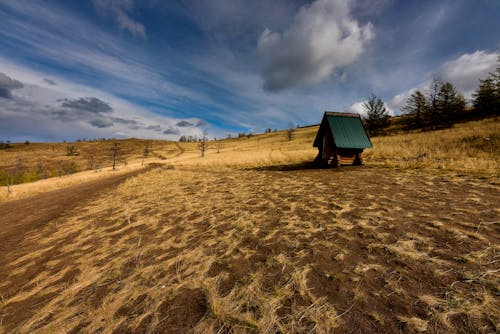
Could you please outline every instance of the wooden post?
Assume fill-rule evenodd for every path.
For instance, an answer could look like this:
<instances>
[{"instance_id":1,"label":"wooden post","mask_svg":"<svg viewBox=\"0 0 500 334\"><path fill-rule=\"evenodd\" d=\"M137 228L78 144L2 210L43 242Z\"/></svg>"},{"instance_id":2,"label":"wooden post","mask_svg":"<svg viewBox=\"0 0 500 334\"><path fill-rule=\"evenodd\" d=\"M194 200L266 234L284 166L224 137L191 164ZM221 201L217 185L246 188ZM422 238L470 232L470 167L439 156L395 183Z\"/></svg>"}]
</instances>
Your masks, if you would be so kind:
<instances>
[{"instance_id":1,"label":"wooden post","mask_svg":"<svg viewBox=\"0 0 500 334\"><path fill-rule=\"evenodd\" d=\"M335 147L333 150L333 156L332 165L334 168L338 168L339 167L339 163L337 154L337 150Z\"/></svg>"},{"instance_id":2,"label":"wooden post","mask_svg":"<svg viewBox=\"0 0 500 334\"><path fill-rule=\"evenodd\" d=\"M355 156L355 158L353 162L353 165L358 166L362 164L361 162L360 153L356 153Z\"/></svg>"}]
</instances>

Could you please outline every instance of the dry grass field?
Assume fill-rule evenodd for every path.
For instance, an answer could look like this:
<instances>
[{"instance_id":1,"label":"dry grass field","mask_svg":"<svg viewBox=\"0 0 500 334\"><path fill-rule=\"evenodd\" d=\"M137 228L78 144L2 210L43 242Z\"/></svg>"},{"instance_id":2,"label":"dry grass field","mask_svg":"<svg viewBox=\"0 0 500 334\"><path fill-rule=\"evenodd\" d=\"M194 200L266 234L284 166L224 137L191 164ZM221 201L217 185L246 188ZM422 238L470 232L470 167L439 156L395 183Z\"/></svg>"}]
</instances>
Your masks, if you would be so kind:
<instances>
[{"instance_id":1,"label":"dry grass field","mask_svg":"<svg viewBox=\"0 0 500 334\"><path fill-rule=\"evenodd\" d=\"M498 177L500 157L500 122L499 118L456 124L453 128L428 132L416 132L373 138L374 149L368 151L364 158L372 165L405 169L430 170L434 173L441 170L448 172L452 171L461 174L472 174L490 177Z\"/></svg>"},{"instance_id":2,"label":"dry grass field","mask_svg":"<svg viewBox=\"0 0 500 334\"><path fill-rule=\"evenodd\" d=\"M115 143L120 144L116 160L117 167L123 167L131 163L140 161L144 158L149 161L154 160L164 160L166 156L172 156L180 153L179 148L172 142L153 140L126 139L128 140L103 140L63 143L31 143L27 144L21 143L12 144L11 148L0 150L0 185L6 185L12 172L16 175L12 183L16 184L70 175L82 171L91 170L100 171L111 166L111 149ZM144 153L147 148L147 154Z\"/></svg>"},{"instance_id":3,"label":"dry grass field","mask_svg":"<svg viewBox=\"0 0 500 334\"><path fill-rule=\"evenodd\" d=\"M53 187L51 192L31 196L27 187L21 199L0 202L0 333L309 333L494 333L500 331L500 194L498 185L499 129L498 118L458 125L448 130L373 138L374 148L365 153L365 166L318 170L307 164L317 153L311 146L317 127L297 129L291 141L281 132L209 143L205 158L201 158L196 143L163 143L163 165L107 186L99 179L80 185ZM80 200L67 199L59 213L40 210L56 198L66 198L70 193ZM19 224L19 207L25 212Z\"/></svg>"}]
</instances>

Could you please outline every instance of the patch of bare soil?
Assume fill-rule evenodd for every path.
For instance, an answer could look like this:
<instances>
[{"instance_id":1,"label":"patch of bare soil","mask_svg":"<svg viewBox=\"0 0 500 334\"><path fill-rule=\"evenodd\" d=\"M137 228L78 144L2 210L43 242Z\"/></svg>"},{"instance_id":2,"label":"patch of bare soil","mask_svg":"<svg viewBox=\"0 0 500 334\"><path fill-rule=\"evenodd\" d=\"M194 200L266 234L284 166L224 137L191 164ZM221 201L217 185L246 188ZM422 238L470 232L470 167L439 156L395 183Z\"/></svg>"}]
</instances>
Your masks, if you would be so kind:
<instances>
[{"instance_id":1,"label":"patch of bare soil","mask_svg":"<svg viewBox=\"0 0 500 334\"><path fill-rule=\"evenodd\" d=\"M129 178L152 169L148 168L95 181L88 182L18 200L0 203L0 255L0 282L5 281L9 275L9 271L4 269L8 263L34 251L37 257L37 264L24 271L24 277L34 277L44 270L46 263L59 254L57 247L43 252L37 252L33 248L20 246L31 242L25 240L30 235L36 235L47 229L50 223L79 206L84 206L104 190L117 185ZM22 302L15 303L22 311L15 314L20 321L29 317L31 313L31 307ZM57 283L72 281L75 276L80 273L80 269L74 268L70 270L63 270L64 274ZM18 286L10 286L11 289L2 289L0 293L0 307L5 300L5 296L17 290ZM44 295L40 294L34 298L37 304L49 300L52 294ZM63 257L56 268L61 269L68 265ZM52 226L53 230L58 226Z\"/></svg>"},{"instance_id":2,"label":"patch of bare soil","mask_svg":"<svg viewBox=\"0 0 500 334\"><path fill-rule=\"evenodd\" d=\"M500 197L499 187L484 180L397 172L393 170L361 167L339 170L317 170L205 171L157 170L132 178L84 203L77 197L72 202L80 202L31 226L26 221L13 223L9 234L1 234L0 243L17 228L23 231L15 244L1 249L5 256L0 263L0 332L145 333L181 332L290 333L314 332L363 333L373 332L394 333L492 333L500 329L499 219Z\"/></svg>"}]
</instances>

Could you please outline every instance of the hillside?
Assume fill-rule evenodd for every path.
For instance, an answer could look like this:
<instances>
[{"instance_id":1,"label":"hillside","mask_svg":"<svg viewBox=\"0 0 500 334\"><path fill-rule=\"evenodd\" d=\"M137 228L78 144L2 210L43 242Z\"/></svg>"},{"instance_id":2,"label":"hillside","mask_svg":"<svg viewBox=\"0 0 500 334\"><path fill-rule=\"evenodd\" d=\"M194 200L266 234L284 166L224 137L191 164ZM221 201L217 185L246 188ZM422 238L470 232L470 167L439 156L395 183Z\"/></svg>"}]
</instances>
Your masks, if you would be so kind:
<instances>
[{"instance_id":1,"label":"hillside","mask_svg":"<svg viewBox=\"0 0 500 334\"><path fill-rule=\"evenodd\" d=\"M0 150L0 184L6 185L9 181L9 173L17 168L15 183L20 183L67 175L86 170L100 171L111 166L111 149L114 143L119 143L120 149L116 167L122 168L130 164L161 162L179 166L232 167L249 168L303 163L313 160L318 151L312 145L318 126L295 129L290 141L285 130L276 132L208 142L205 157L201 158L199 143L180 143L164 141L130 139L126 140L65 143L46 143L14 144L12 148ZM392 167L407 169L441 170L497 177L500 152L500 122L497 117L484 120L458 124L449 129L425 132L400 133L371 138L375 148L364 151L365 165ZM68 155L68 147L73 147L76 155Z\"/></svg>"},{"instance_id":2,"label":"hillside","mask_svg":"<svg viewBox=\"0 0 500 334\"><path fill-rule=\"evenodd\" d=\"M317 128L296 129L290 142L284 131L210 143L203 159L197 143L154 142L153 153L163 155L148 157L142 167L141 141L118 172L92 171L79 178L78 174L14 186L13 190L25 189L19 199L0 202L0 333L97 333L232 332L236 333L371 332L396 333L491 333L499 330L500 318L498 256L500 241L500 195L497 178L499 120L493 119L459 125L440 132L414 133L373 138L374 148L365 153L366 166L335 169L314 169L307 163L317 154L311 143ZM111 180L133 169L137 175ZM66 181L49 189L49 184L61 180ZM149 164L150 171L141 170Z\"/></svg>"}]
</instances>

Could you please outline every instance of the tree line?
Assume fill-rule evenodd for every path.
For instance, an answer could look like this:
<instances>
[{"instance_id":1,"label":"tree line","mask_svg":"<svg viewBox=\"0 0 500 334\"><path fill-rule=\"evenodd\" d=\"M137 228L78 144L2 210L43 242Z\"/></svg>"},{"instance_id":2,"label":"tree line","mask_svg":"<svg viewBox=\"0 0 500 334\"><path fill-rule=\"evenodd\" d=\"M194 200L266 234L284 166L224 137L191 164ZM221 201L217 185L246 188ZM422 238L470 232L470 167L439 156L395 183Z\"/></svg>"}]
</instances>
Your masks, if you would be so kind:
<instances>
[{"instance_id":1,"label":"tree line","mask_svg":"<svg viewBox=\"0 0 500 334\"><path fill-rule=\"evenodd\" d=\"M434 79L426 91L417 90L412 93L401 110L404 117L404 124L405 130L432 130L450 127L455 123L480 118L487 117L500 114L500 65L497 65L496 71L484 79L479 79L479 85L472 95L472 103L469 107L465 99L452 83ZM367 115L363 121L370 135L380 134L389 124L390 117L381 98L373 94L362 105Z\"/></svg>"}]
</instances>

